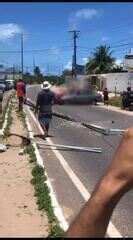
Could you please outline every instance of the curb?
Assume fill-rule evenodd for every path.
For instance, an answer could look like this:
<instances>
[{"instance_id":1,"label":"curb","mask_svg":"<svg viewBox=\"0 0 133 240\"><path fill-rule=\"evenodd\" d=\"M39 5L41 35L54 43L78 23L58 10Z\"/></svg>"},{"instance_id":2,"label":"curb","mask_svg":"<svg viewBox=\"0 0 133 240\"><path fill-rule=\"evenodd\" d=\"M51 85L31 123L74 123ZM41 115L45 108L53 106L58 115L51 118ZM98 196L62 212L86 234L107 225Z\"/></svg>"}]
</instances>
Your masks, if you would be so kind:
<instances>
[{"instance_id":1,"label":"curb","mask_svg":"<svg viewBox=\"0 0 133 240\"><path fill-rule=\"evenodd\" d=\"M5 119L4 120L2 129L0 129L0 136L4 136L4 132L6 128L8 120L8 116L11 103L10 103L8 107L5 115Z\"/></svg>"},{"instance_id":2,"label":"curb","mask_svg":"<svg viewBox=\"0 0 133 240\"><path fill-rule=\"evenodd\" d=\"M9 98L8 98L6 106L7 106L7 107L4 119L2 126L2 129L0 129L0 136L4 136L4 132L6 128L8 119L8 115L11 103L12 102L9 103L10 100L13 96L13 92L10 96L9 94Z\"/></svg>"},{"instance_id":3,"label":"curb","mask_svg":"<svg viewBox=\"0 0 133 240\"><path fill-rule=\"evenodd\" d=\"M58 220L60 226L65 232L68 228L68 224L64 218L62 211L62 210L59 205L57 199L50 181L47 174L46 169L45 170L45 174L47 178L46 182L48 187L50 191L50 196L52 204L53 210L55 215ZM31 138L31 143L33 146L34 147L37 160L37 164L43 168L43 169L45 168L44 165L43 160L38 149L37 145L34 140L33 132L27 116L26 117L26 122L30 138ZM40 125L39 126L40 130L43 131Z\"/></svg>"}]
</instances>

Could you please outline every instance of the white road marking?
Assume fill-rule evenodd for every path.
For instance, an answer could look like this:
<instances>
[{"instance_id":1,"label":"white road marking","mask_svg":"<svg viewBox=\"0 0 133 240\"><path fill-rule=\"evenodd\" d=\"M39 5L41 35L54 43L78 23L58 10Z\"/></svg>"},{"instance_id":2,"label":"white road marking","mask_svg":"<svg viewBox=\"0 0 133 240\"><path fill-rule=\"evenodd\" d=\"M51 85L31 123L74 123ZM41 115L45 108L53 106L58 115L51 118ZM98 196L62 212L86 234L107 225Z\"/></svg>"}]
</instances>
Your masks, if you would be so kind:
<instances>
[{"instance_id":1,"label":"white road marking","mask_svg":"<svg viewBox=\"0 0 133 240\"><path fill-rule=\"evenodd\" d=\"M47 178L47 186L49 187L51 200L54 211L54 213L57 218L62 229L65 231L68 229L68 224L65 218L64 217L61 207L60 207L56 197L56 193L55 195L53 188L46 172L46 168L45 170L45 174ZM36 143L34 142L34 138L31 126L27 117L26 116L26 121L30 137L32 141L33 146L34 146L37 159L37 161L38 165L42 166L44 169L44 165L43 160L41 156L39 151L38 150Z\"/></svg>"},{"instance_id":2,"label":"white road marking","mask_svg":"<svg viewBox=\"0 0 133 240\"><path fill-rule=\"evenodd\" d=\"M37 161L38 165L39 165L44 168L43 159L41 157L38 149L35 142L34 143L34 138L31 126L27 117L26 118L26 122L29 133L30 138L32 141L33 146L35 150L35 153L37 157Z\"/></svg>"},{"instance_id":3,"label":"white road marking","mask_svg":"<svg viewBox=\"0 0 133 240\"><path fill-rule=\"evenodd\" d=\"M70 167L60 152L56 149L56 150L51 147L52 150L56 156L63 168L69 177L84 199L87 202L91 195L90 194L83 184L77 176ZM122 237L120 233L114 225L113 225L111 221L110 222L107 231L107 235L108 233L109 237L117 237L121 238ZM32 111L28 108L28 110L31 116L37 125L40 130L41 133L44 134L43 130L36 118ZM47 138L47 142L50 144L54 144L50 138Z\"/></svg>"}]
</instances>

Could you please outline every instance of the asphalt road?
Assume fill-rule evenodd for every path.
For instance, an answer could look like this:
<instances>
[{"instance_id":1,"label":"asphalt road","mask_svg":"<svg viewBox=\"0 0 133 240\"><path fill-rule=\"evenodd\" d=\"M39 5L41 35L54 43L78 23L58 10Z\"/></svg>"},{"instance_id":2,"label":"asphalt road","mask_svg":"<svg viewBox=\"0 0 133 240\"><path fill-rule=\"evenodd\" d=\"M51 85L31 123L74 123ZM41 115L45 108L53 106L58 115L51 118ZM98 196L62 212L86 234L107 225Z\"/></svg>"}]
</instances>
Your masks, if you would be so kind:
<instances>
[{"instance_id":1,"label":"asphalt road","mask_svg":"<svg viewBox=\"0 0 133 240\"><path fill-rule=\"evenodd\" d=\"M99 133L97 133L86 128L77 123L69 122L65 120L54 117L51 124L50 134L52 135L51 139L53 143L67 145L86 146L101 147L104 151L101 153L90 153L86 152L65 150L66 151L59 150L59 151L75 174L80 180L89 193L93 192L94 187L98 180L103 174L109 164L121 138L120 136L104 136ZM65 170L62 167L58 159L49 147L44 147L39 150L44 159L44 163L50 179L57 196L59 203L63 210L64 215L69 224L79 211L79 210L85 202L82 193L77 189ZM133 122L131 116L126 116L126 115L103 109L97 106L59 106L55 105L54 110L63 113L68 114L80 121L99 123L100 125L112 127L125 128L131 126ZM115 209L111 220L114 225L122 236L126 236L130 237L133 236L133 209L132 205L133 197L133 191L130 191L123 197ZM37 91L37 88L34 87L27 89L27 94L34 102ZM35 131L35 126L33 126L33 127Z\"/></svg>"}]
</instances>

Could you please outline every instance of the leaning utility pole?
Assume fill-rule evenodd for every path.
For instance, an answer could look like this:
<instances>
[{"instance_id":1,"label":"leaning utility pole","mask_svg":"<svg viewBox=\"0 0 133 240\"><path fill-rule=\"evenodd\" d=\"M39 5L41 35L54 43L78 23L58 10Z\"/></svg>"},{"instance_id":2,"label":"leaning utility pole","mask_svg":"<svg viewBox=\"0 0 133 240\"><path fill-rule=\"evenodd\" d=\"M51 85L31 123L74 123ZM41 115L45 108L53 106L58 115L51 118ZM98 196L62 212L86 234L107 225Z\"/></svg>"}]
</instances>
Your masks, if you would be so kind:
<instances>
[{"instance_id":1,"label":"leaning utility pole","mask_svg":"<svg viewBox=\"0 0 133 240\"><path fill-rule=\"evenodd\" d=\"M73 51L72 64L72 75L76 76L75 77L76 79L77 74L76 70L77 60L77 45L76 40L78 37L78 33L79 35L80 31L74 30L68 32L71 32L73 35L73 43L74 43L73 47Z\"/></svg>"},{"instance_id":2,"label":"leaning utility pole","mask_svg":"<svg viewBox=\"0 0 133 240\"><path fill-rule=\"evenodd\" d=\"M21 33L21 67L22 77L23 79L23 33Z\"/></svg>"}]
</instances>

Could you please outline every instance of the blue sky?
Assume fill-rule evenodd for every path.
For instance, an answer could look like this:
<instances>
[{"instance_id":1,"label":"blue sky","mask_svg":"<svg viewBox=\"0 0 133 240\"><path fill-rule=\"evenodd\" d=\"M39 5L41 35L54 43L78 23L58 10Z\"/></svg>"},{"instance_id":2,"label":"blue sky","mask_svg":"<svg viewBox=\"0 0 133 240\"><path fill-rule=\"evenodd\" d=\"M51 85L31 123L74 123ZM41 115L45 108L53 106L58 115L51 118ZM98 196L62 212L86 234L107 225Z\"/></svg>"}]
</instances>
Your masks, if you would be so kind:
<instances>
[{"instance_id":1,"label":"blue sky","mask_svg":"<svg viewBox=\"0 0 133 240\"><path fill-rule=\"evenodd\" d=\"M40 66L41 70L45 73L47 72L51 73L53 72L60 73L62 69L71 67L71 60L73 52L73 48L72 35L67 31L75 29L80 30L80 34L76 44L78 45L77 52L77 62L82 65L90 55L93 49L101 44L109 44L114 52L113 54L118 63L122 61L124 54L128 52L133 45L133 3L0 3L0 62L8 66L15 64L16 65L20 65L20 52L9 52L12 51L20 51L20 33L24 32L24 64L25 70L33 70L33 57L35 60L35 64ZM37 52L27 52L27 50L41 50ZM120 46L118 45L129 44L124 46Z\"/></svg>"}]
</instances>

